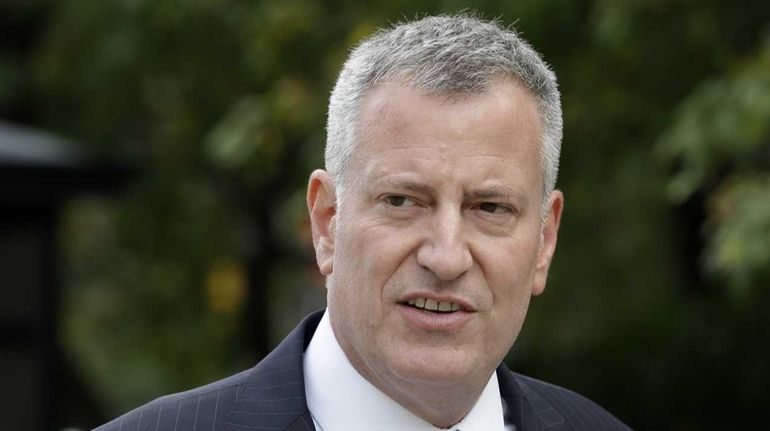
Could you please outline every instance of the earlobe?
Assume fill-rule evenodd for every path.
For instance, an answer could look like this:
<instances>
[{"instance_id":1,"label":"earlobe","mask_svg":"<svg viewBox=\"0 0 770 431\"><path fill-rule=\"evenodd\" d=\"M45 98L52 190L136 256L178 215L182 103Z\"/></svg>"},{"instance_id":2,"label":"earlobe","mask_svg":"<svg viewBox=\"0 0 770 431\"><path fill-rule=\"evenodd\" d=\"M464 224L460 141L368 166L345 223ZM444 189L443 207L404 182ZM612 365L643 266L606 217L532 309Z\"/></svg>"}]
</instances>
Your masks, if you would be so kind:
<instances>
[{"instance_id":1,"label":"earlobe","mask_svg":"<svg viewBox=\"0 0 770 431\"><path fill-rule=\"evenodd\" d=\"M333 260L335 240L336 216L336 194L333 181L325 170L316 170L310 175L307 194L307 202L311 224L312 234L317 263L321 273L325 275L331 274L333 269Z\"/></svg>"},{"instance_id":2,"label":"earlobe","mask_svg":"<svg viewBox=\"0 0 770 431\"><path fill-rule=\"evenodd\" d=\"M548 272L556 247L561 216L564 203L564 198L561 191L556 190L551 193L548 205L548 212L543 223L542 232L542 239L537 259L537 264L532 289L532 295L537 296L543 292L547 283Z\"/></svg>"}]
</instances>

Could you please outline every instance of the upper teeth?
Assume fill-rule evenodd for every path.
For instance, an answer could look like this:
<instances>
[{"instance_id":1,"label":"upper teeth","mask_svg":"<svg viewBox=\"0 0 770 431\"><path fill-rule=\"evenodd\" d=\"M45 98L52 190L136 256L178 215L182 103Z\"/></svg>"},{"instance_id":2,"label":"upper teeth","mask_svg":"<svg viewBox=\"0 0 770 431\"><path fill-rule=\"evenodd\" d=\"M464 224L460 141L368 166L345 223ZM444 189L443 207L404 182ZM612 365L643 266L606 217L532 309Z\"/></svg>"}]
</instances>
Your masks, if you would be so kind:
<instances>
[{"instance_id":1,"label":"upper teeth","mask_svg":"<svg viewBox=\"0 0 770 431\"><path fill-rule=\"evenodd\" d=\"M463 309L461 305L448 301L437 301L432 299L426 298L419 298L412 300L408 301L408 304L417 308L424 309L431 311L440 311L444 312L455 311L459 311Z\"/></svg>"}]
</instances>

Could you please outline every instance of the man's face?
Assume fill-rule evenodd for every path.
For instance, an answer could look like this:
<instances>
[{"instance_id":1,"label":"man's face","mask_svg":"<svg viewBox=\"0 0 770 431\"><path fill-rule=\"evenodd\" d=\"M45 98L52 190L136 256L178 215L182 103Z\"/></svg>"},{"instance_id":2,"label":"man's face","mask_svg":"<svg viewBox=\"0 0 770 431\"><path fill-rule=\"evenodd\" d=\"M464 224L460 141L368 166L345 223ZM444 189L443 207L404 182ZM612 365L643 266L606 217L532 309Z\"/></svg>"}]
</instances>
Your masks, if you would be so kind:
<instances>
[{"instance_id":1,"label":"man's face","mask_svg":"<svg viewBox=\"0 0 770 431\"><path fill-rule=\"evenodd\" d=\"M484 385L513 343L524 320L531 295L542 292L555 243L562 202L559 191L551 195L545 220L541 208L540 142L542 130L535 99L518 84L501 78L484 94L458 100L423 93L399 84L381 84L368 93L359 123L359 145L350 164L345 188L334 207L334 185L323 170L312 175L308 195L319 267L328 277L328 306L335 335L355 369L393 398L415 386L449 387L472 383Z\"/></svg>"}]
</instances>

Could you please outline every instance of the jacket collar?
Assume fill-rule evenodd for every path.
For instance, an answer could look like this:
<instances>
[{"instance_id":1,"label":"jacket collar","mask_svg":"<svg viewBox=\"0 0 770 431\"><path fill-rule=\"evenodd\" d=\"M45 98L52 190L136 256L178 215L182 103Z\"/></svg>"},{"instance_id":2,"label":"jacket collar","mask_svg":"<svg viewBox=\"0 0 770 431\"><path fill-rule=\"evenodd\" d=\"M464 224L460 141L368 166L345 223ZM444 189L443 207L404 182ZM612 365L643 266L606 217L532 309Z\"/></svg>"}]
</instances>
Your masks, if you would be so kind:
<instances>
[{"instance_id":1,"label":"jacket collar","mask_svg":"<svg viewBox=\"0 0 770 431\"><path fill-rule=\"evenodd\" d=\"M552 431L564 430L565 424L564 417L549 403L524 382L524 377L511 372L503 362L497 369L501 397L507 406L505 422L514 424L516 430L525 431L547 430Z\"/></svg>"},{"instance_id":2,"label":"jacket collar","mask_svg":"<svg viewBox=\"0 0 770 431\"><path fill-rule=\"evenodd\" d=\"M303 431L314 431L313 422L308 409L305 397L303 367L302 362L304 351L324 312L320 311L308 316L269 354L251 370L237 393L235 404L227 417L225 430L240 431L247 429L261 429Z\"/></svg>"}]
</instances>

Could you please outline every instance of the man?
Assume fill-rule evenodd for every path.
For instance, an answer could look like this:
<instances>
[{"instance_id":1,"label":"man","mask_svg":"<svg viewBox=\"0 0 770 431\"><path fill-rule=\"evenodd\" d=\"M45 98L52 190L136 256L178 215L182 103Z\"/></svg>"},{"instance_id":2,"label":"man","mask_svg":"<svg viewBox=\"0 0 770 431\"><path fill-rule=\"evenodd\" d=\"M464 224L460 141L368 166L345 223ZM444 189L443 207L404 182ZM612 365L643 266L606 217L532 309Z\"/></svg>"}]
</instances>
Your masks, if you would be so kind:
<instances>
[{"instance_id":1,"label":"man","mask_svg":"<svg viewBox=\"0 0 770 431\"><path fill-rule=\"evenodd\" d=\"M330 99L325 160L327 169L311 173L307 196L318 268L327 277L328 309L305 319L280 346L253 369L192 391L160 398L100 428L104 430L258 429L343 431L348 430L623 430L628 428L596 404L572 392L513 373L501 363L520 331L531 297L544 291L564 201L561 191L554 190L562 132L560 99L554 74L529 45L512 32L472 17L431 17L378 32L355 49L344 66Z\"/></svg>"}]
</instances>

